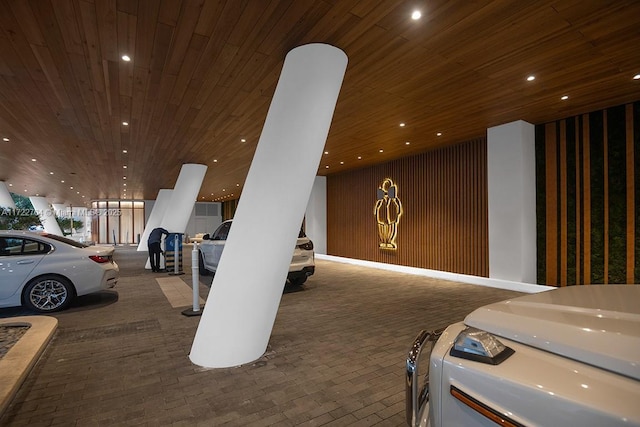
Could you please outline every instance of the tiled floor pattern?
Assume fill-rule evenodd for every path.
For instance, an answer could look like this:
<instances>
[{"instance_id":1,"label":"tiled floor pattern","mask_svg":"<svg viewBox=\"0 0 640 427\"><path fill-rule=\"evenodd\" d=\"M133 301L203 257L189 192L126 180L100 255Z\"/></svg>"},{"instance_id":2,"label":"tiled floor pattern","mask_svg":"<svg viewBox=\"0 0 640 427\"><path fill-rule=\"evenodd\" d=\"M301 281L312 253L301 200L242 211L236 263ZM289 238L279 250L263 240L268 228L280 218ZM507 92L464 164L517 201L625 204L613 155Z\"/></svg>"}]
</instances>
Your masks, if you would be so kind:
<instances>
[{"instance_id":1,"label":"tiled floor pattern","mask_svg":"<svg viewBox=\"0 0 640 427\"><path fill-rule=\"evenodd\" d=\"M404 426L404 360L409 346L420 329L435 329L460 320L477 306L518 295L514 292L382 271L319 260L315 275L308 280L304 291L283 294L267 351L262 358L244 366L224 369L204 369L191 363L188 354L200 318L181 315L182 308L172 306L156 280L168 278L167 274L152 273L144 270L146 255L131 248L117 248L116 258L121 268L121 279L116 290L84 297L68 310L55 315L59 322L56 334L0 422L0 426L396 426ZM211 277L201 279L200 296L206 300ZM25 314L19 309L2 309L0 317ZM190 289L191 275L174 276Z\"/></svg>"}]
</instances>

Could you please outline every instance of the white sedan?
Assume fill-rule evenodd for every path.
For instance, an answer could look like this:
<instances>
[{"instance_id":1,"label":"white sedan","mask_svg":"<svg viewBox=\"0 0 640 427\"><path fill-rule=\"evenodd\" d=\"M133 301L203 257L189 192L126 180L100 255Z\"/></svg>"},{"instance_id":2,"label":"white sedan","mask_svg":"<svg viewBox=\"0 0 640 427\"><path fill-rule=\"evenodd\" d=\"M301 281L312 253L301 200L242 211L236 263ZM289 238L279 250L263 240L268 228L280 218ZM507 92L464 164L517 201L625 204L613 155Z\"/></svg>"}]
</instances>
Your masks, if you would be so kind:
<instances>
[{"instance_id":1,"label":"white sedan","mask_svg":"<svg viewBox=\"0 0 640 427\"><path fill-rule=\"evenodd\" d=\"M410 349L406 362L406 412L408 425L433 427L454 426L574 426L587 427L640 426L640 285L591 285L566 287L516 298L477 309L465 318L464 322L453 324L441 332L421 332ZM418 366L425 368L426 375L420 376ZM420 355L428 363L426 367L420 364Z\"/></svg>"},{"instance_id":2,"label":"white sedan","mask_svg":"<svg viewBox=\"0 0 640 427\"><path fill-rule=\"evenodd\" d=\"M0 307L24 306L34 311L45 313L61 310L67 307L75 297L111 288L116 285L119 275L119 269L113 258L114 248L106 246L90 246L62 237L50 234L8 230L0 232Z\"/></svg>"}]
</instances>

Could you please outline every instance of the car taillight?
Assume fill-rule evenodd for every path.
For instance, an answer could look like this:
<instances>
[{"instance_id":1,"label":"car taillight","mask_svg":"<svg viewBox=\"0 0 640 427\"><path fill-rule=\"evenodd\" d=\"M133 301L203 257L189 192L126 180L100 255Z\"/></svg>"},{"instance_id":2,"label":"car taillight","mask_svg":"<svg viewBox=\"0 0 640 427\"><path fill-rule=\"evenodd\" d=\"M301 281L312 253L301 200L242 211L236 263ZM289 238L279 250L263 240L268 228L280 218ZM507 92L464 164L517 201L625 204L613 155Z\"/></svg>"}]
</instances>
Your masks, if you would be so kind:
<instances>
[{"instance_id":1,"label":"car taillight","mask_svg":"<svg viewBox=\"0 0 640 427\"><path fill-rule=\"evenodd\" d=\"M314 247L312 241L310 241L308 242L297 246L301 249L306 250L313 250Z\"/></svg>"},{"instance_id":2,"label":"car taillight","mask_svg":"<svg viewBox=\"0 0 640 427\"><path fill-rule=\"evenodd\" d=\"M89 256L90 259L98 263L105 263L110 262L110 261L109 257L102 256L98 255L93 255Z\"/></svg>"}]
</instances>

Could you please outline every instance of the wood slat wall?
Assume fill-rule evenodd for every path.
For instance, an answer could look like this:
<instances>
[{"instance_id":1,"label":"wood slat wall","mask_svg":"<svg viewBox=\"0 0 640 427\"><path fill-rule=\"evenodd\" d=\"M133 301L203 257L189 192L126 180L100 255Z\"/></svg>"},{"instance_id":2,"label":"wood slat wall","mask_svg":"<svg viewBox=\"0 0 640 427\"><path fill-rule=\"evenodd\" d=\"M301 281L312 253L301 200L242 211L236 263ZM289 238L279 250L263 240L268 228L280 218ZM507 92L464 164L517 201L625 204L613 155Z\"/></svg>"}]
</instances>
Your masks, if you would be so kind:
<instances>
[{"instance_id":1,"label":"wood slat wall","mask_svg":"<svg viewBox=\"0 0 640 427\"><path fill-rule=\"evenodd\" d=\"M545 205L538 212L538 242L544 253L538 252L538 275L540 283L557 286L580 284L637 283L640 275L638 256L640 232L636 218L640 213L640 175L636 164L640 154L640 101L537 126L536 149L540 152L536 169L545 178L538 180L537 191L546 193L537 200Z\"/></svg>"},{"instance_id":2,"label":"wood slat wall","mask_svg":"<svg viewBox=\"0 0 640 427\"><path fill-rule=\"evenodd\" d=\"M327 177L327 236L328 254L338 256L487 277L488 273L487 162L486 139L482 138L462 144L393 161L385 164ZM398 249L394 251L380 249L374 207L376 200L376 190L385 178L391 178L398 187L398 197L401 201L404 212L399 222L396 242Z\"/></svg>"}]
</instances>

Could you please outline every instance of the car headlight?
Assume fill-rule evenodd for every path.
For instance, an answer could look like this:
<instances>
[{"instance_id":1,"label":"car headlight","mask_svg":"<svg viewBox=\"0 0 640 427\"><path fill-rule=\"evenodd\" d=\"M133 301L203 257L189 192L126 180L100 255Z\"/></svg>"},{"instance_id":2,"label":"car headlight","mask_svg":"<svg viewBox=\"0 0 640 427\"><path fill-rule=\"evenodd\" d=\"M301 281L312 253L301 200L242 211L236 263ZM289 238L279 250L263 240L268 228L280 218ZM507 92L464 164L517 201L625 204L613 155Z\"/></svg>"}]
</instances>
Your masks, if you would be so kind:
<instances>
[{"instance_id":1,"label":"car headlight","mask_svg":"<svg viewBox=\"0 0 640 427\"><path fill-rule=\"evenodd\" d=\"M450 355L461 358L494 365L500 364L514 353L514 350L504 345L493 335L487 332L472 327L468 327L460 332L456 338L453 346L450 351Z\"/></svg>"}]
</instances>

